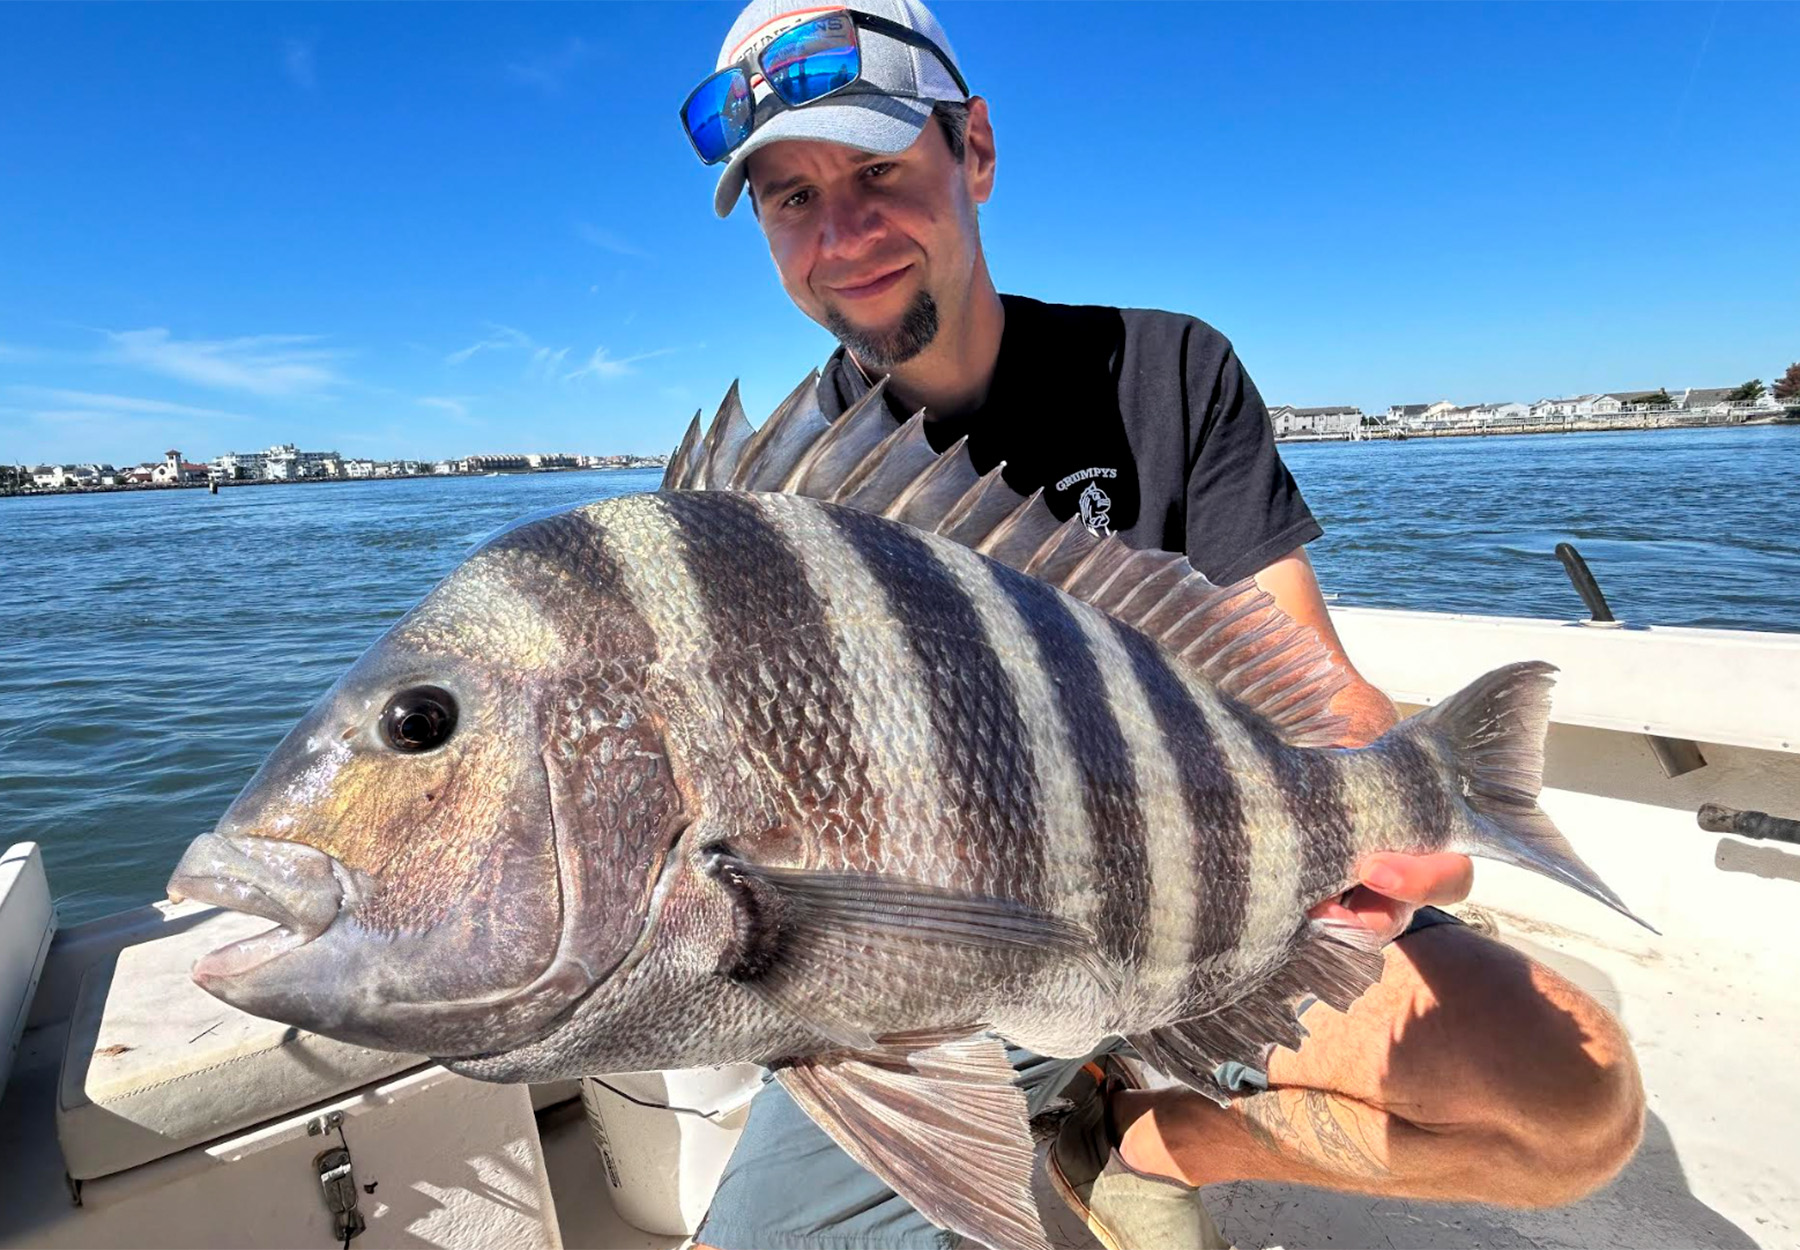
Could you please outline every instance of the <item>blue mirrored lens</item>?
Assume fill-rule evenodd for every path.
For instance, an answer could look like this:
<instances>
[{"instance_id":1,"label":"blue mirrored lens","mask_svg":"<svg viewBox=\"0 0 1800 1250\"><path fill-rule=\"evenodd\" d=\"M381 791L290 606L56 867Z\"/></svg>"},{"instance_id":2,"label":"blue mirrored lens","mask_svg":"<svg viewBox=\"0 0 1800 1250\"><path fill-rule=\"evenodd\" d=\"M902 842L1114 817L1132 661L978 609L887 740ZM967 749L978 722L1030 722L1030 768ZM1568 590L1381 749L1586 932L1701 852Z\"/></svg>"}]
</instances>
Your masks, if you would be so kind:
<instances>
[{"instance_id":1,"label":"blue mirrored lens","mask_svg":"<svg viewBox=\"0 0 1800 1250\"><path fill-rule=\"evenodd\" d=\"M773 91L789 106L799 106L820 98L854 81L860 74L860 55L854 25L847 13L839 12L808 21L773 40L761 55L760 63Z\"/></svg>"},{"instance_id":2,"label":"blue mirrored lens","mask_svg":"<svg viewBox=\"0 0 1800 1250\"><path fill-rule=\"evenodd\" d=\"M710 164L724 159L743 142L750 132L753 116L753 99L748 79L741 69L734 68L719 72L701 84L689 98L683 110L684 124L703 162Z\"/></svg>"}]
</instances>

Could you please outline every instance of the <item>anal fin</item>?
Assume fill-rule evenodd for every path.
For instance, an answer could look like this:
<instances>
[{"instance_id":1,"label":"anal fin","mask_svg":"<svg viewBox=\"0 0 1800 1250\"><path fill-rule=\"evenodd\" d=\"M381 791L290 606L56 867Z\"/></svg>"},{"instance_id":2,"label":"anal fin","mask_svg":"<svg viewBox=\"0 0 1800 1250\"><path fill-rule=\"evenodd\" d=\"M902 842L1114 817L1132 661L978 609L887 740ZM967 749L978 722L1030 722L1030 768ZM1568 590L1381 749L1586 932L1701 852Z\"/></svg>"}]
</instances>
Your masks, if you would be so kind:
<instances>
[{"instance_id":1,"label":"anal fin","mask_svg":"<svg viewBox=\"0 0 1800 1250\"><path fill-rule=\"evenodd\" d=\"M1178 1021L1128 1038L1148 1064L1223 1105L1230 1097L1213 1076L1220 1063L1237 1062L1266 1072L1269 1055L1277 1045L1297 1050L1308 1033L1297 1017L1314 998L1344 1012L1381 976L1384 965L1381 941L1368 931L1344 922L1311 920L1298 937L1294 952L1273 976L1249 994L1211 1013Z\"/></svg>"},{"instance_id":2,"label":"anal fin","mask_svg":"<svg viewBox=\"0 0 1800 1250\"><path fill-rule=\"evenodd\" d=\"M851 1156L935 1224L1000 1250L1049 1250L1031 1193L1033 1151L1024 1093L1015 1086L1003 1043L991 1036L977 1036L939 1045L903 1056L839 1055L802 1060L777 1071L778 1079L808 1116Z\"/></svg>"}]
</instances>

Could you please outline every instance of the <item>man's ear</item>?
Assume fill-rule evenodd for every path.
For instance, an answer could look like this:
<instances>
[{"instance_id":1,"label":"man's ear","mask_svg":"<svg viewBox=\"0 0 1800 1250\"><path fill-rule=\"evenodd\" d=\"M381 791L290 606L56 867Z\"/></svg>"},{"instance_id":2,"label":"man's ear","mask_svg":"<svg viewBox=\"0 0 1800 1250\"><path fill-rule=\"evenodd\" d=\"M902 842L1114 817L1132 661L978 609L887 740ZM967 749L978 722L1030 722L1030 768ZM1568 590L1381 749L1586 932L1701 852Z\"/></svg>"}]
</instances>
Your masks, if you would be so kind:
<instances>
[{"instance_id":1,"label":"man's ear","mask_svg":"<svg viewBox=\"0 0 1800 1250\"><path fill-rule=\"evenodd\" d=\"M982 96L972 96L969 101L969 112L965 143L964 173L972 200L977 204L986 203L991 196L994 183L997 152L987 101Z\"/></svg>"}]
</instances>

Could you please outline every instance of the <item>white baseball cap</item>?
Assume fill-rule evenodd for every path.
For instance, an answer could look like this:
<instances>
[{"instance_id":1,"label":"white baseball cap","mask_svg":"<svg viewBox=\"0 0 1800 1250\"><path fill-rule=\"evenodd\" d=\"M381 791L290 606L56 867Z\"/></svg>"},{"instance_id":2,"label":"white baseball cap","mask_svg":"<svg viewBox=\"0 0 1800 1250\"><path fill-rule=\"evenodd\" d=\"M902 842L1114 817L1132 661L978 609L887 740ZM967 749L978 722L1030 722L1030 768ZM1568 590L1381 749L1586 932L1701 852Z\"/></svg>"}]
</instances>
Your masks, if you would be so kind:
<instances>
[{"instance_id":1,"label":"white baseball cap","mask_svg":"<svg viewBox=\"0 0 1800 1250\"><path fill-rule=\"evenodd\" d=\"M928 49L879 32L859 31L861 73L855 83L822 100L796 108L786 107L759 74L753 75L755 124L750 136L730 155L715 190L714 209L721 218L731 214L746 180L746 158L763 145L789 139L823 140L874 153L897 153L911 146L931 116L934 102L968 99L949 69ZM721 47L714 72L736 64L747 52L758 50L788 29L826 13L844 8L881 17L910 29L936 46L961 74L961 67L936 17L918 0L854 0L844 5L822 4L815 0L753 0L740 13Z\"/></svg>"}]
</instances>

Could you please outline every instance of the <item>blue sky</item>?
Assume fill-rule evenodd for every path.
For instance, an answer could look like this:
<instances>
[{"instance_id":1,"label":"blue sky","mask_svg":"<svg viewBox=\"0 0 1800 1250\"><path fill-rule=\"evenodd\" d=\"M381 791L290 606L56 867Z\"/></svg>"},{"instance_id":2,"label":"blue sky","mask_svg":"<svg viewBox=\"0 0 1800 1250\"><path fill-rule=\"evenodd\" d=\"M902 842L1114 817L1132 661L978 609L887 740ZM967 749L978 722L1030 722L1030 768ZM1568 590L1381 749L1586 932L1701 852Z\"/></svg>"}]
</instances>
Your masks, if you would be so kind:
<instances>
[{"instance_id":1,"label":"blue sky","mask_svg":"<svg viewBox=\"0 0 1800 1250\"><path fill-rule=\"evenodd\" d=\"M486 450L661 451L737 377L756 420L832 347L784 297L752 217L713 218L711 185L673 120L685 92L709 69L734 5L0 5L0 461L147 460L173 444L194 458L285 441L357 455L438 457ZM1598 390L1768 380L1800 355L1800 75L1800 5L1236 6L945 3L937 7L972 85L993 102L1001 168L983 233L999 287L1056 301L1166 307L1200 315L1230 336L1270 404L1471 402Z\"/></svg>"}]
</instances>

